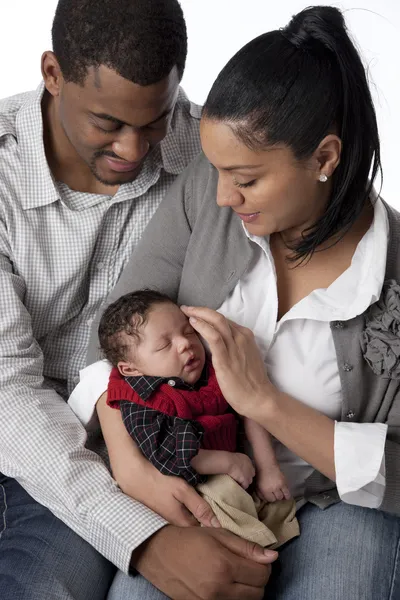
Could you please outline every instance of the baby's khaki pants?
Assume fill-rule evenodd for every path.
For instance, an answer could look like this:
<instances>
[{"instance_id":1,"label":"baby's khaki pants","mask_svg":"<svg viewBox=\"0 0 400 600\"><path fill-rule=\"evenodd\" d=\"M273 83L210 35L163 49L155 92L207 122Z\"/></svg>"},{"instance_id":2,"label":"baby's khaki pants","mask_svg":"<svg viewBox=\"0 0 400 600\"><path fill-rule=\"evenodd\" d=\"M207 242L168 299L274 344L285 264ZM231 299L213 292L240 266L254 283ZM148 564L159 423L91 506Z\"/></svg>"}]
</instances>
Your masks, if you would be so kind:
<instances>
[{"instance_id":1,"label":"baby's khaki pants","mask_svg":"<svg viewBox=\"0 0 400 600\"><path fill-rule=\"evenodd\" d=\"M251 495L228 475L215 475L208 477L206 482L198 485L196 489L200 494L211 506L222 527L243 538L272 549L280 546L300 533L298 521L295 515L296 509L295 501L291 499L269 503L258 498L255 494Z\"/></svg>"}]
</instances>

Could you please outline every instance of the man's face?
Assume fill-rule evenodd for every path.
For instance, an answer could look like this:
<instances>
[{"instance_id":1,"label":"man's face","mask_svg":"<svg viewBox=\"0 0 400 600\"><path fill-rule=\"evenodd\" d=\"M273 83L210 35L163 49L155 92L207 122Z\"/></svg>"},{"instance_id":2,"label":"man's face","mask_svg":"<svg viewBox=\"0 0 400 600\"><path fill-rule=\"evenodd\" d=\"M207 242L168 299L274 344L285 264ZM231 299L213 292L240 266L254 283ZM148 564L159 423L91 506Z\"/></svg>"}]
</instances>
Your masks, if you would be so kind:
<instances>
[{"instance_id":1,"label":"man's face","mask_svg":"<svg viewBox=\"0 0 400 600\"><path fill-rule=\"evenodd\" d=\"M146 156L166 135L177 97L179 81L176 69L173 69L167 78L155 84L143 87L129 81L102 64L98 69L90 68L83 86L70 82L63 82L58 100L58 111L60 122L68 139L79 156L89 167L96 179L106 185L114 186L133 181L139 173Z\"/></svg>"}]
</instances>

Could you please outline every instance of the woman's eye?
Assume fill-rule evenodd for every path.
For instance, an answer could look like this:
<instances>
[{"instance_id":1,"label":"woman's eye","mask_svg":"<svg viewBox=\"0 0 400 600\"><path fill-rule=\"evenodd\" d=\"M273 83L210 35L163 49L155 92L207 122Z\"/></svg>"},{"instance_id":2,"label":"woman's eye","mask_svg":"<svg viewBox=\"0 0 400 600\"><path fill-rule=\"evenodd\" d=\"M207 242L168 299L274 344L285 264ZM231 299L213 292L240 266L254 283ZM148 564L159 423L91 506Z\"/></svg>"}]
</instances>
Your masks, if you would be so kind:
<instances>
[{"instance_id":1,"label":"woman's eye","mask_svg":"<svg viewBox=\"0 0 400 600\"><path fill-rule=\"evenodd\" d=\"M241 183L235 180L233 182L236 187L241 188L246 188L250 187L255 184L256 180L256 179L250 181L245 183Z\"/></svg>"}]
</instances>

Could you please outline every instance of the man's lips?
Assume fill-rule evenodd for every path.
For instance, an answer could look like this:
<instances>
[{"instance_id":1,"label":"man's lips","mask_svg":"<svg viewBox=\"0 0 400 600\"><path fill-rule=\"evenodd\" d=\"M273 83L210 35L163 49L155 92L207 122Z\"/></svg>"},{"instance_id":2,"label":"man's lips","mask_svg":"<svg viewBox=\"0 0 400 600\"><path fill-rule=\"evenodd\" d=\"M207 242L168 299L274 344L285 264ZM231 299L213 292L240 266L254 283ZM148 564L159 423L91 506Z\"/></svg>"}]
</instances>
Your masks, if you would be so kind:
<instances>
[{"instance_id":1,"label":"man's lips","mask_svg":"<svg viewBox=\"0 0 400 600\"><path fill-rule=\"evenodd\" d=\"M142 161L136 162L128 162L115 159L108 156L104 156L105 159L108 165L113 171L122 172L130 172L136 170L140 166Z\"/></svg>"}]
</instances>

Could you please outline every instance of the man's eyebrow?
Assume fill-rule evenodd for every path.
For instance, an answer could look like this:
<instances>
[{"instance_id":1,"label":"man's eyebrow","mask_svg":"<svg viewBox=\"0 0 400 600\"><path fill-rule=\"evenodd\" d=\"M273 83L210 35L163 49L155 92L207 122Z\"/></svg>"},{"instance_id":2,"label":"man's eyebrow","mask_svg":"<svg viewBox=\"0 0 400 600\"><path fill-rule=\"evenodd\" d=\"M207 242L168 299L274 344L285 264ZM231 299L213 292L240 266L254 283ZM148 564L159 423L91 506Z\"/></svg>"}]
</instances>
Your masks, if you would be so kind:
<instances>
[{"instance_id":1,"label":"man's eyebrow","mask_svg":"<svg viewBox=\"0 0 400 600\"><path fill-rule=\"evenodd\" d=\"M92 114L98 118L112 122L116 124L121 125L125 124L124 122L110 115L103 113L97 113L93 112Z\"/></svg>"},{"instance_id":2,"label":"man's eyebrow","mask_svg":"<svg viewBox=\"0 0 400 600\"><path fill-rule=\"evenodd\" d=\"M115 124L120 126L125 125L132 126L111 115L104 113L99 113L93 112L92 114L96 117L101 119L109 121ZM152 121L146 124L145 127L152 125L156 123L168 115L173 109L173 107L166 109L162 114Z\"/></svg>"}]
</instances>

